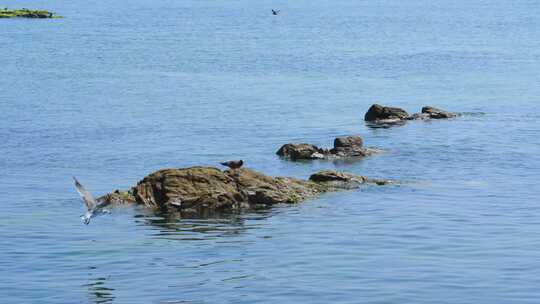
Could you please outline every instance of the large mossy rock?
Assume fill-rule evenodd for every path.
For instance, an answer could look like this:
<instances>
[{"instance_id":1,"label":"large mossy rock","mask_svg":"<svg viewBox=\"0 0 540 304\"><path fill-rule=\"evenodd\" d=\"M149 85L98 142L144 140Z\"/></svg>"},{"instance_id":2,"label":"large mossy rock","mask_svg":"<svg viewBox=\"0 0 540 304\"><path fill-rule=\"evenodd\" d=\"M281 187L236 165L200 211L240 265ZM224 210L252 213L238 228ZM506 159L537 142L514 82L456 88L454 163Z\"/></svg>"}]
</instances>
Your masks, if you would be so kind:
<instances>
[{"instance_id":1,"label":"large mossy rock","mask_svg":"<svg viewBox=\"0 0 540 304\"><path fill-rule=\"evenodd\" d=\"M247 168L222 171L216 168L208 167L192 167L177 169L166 169L158 171L147 176L131 189L127 191L116 191L98 199L102 201L107 200L113 203L136 203L149 207L169 211L203 212L207 210L219 211L266 206L277 204L288 204L297 203L316 196L324 192L355 188L361 184L370 182L380 184L377 180L373 180L360 176L332 171L322 171L312 175L308 181L287 177L271 177Z\"/></svg>"},{"instance_id":2,"label":"large mossy rock","mask_svg":"<svg viewBox=\"0 0 540 304\"><path fill-rule=\"evenodd\" d=\"M165 208L173 206L184 208L190 208L197 206L219 209L224 206L231 208L238 208L240 203L246 200L244 194L239 191L237 186L232 178L220 170L215 168L201 167L194 167L185 169L166 169L155 172L146 177L135 186L132 191L136 201L140 204L151 207Z\"/></svg>"}]
</instances>

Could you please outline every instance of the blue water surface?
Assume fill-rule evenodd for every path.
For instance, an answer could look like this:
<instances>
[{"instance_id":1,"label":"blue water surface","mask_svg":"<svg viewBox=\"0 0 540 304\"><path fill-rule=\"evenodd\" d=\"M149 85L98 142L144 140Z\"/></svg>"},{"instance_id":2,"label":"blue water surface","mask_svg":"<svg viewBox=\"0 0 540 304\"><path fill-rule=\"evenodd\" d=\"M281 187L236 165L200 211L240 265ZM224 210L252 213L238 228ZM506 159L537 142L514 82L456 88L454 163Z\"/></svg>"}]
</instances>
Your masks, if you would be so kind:
<instances>
[{"instance_id":1,"label":"blue water surface","mask_svg":"<svg viewBox=\"0 0 540 304\"><path fill-rule=\"evenodd\" d=\"M5 6L49 9L66 18L41 20L0 19L0 303L504 303L540 303L540 185L540 25L538 1L390 0L285 1L209 0L31 1L13 0ZM403 184L328 194L303 204L277 207L269 210L202 218L180 219L133 207L122 207L86 226L79 220L84 208L71 184L73 174L96 195L128 188L155 169L216 164L220 161L243 158L247 166L270 175L305 178L319 169L336 169L368 176L401 180ZM286 142L306 142L329 147L334 136L360 134L367 145L386 149L386 153L359 161L291 163L275 157L275 151ZM468 114L448 121L414 122L388 129L371 129L363 123L363 114L373 102L402 107L413 114L426 104ZM278 16L271 15L271 8L282 10Z\"/></svg>"}]
</instances>

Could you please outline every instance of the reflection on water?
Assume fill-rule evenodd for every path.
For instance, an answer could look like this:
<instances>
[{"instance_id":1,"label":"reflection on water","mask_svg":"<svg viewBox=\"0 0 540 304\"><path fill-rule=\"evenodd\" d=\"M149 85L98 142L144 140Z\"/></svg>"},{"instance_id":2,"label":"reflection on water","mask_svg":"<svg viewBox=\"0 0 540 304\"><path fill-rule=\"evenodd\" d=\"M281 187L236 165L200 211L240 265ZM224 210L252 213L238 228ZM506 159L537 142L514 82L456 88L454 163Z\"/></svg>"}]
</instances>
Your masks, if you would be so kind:
<instances>
[{"instance_id":1,"label":"reflection on water","mask_svg":"<svg viewBox=\"0 0 540 304\"><path fill-rule=\"evenodd\" d=\"M155 213L148 211L135 215L135 222L140 225L148 226L152 226L156 232L154 236L158 238L177 240L204 240L225 237L237 236L244 233L249 230L257 228L257 224L246 225L246 220L262 220L269 217L272 211L268 210L253 210L251 211L230 213L219 213L213 212L210 214L183 214L178 212L174 213L159 212Z\"/></svg>"},{"instance_id":2,"label":"reflection on water","mask_svg":"<svg viewBox=\"0 0 540 304\"><path fill-rule=\"evenodd\" d=\"M370 128L371 129L386 129L394 127L403 126L407 124L408 122L412 122L417 121L415 122L430 121L436 120L438 119L418 120L393 120L389 119L389 120L384 121L379 121L375 122L367 121L365 123L366 127ZM463 116L476 117L485 115L485 113L483 112L460 112L455 114L457 114L457 116ZM453 118L449 118L447 119L442 119L445 120L450 120Z\"/></svg>"},{"instance_id":3,"label":"reflection on water","mask_svg":"<svg viewBox=\"0 0 540 304\"><path fill-rule=\"evenodd\" d=\"M113 294L114 289L110 288L105 285L109 278L103 277L98 277L90 280L90 283L83 285L83 286L88 288L88 293L89 303L103 304L108 303L113 303L115 297Z\"/></svg>"},{"instance_id":4,"label":"reflection on water","mask_svg":"<svg viewBox=\"0 0 540 304\"><path fill-rule=\"evenodd\" d=\"M398 126L404 126L407 122L407 120L397 120L399 121L380 122L365 122L365 125L370 128L373 129L377 129L381 128L385 129Z\"/></svg>"}]
</instances>

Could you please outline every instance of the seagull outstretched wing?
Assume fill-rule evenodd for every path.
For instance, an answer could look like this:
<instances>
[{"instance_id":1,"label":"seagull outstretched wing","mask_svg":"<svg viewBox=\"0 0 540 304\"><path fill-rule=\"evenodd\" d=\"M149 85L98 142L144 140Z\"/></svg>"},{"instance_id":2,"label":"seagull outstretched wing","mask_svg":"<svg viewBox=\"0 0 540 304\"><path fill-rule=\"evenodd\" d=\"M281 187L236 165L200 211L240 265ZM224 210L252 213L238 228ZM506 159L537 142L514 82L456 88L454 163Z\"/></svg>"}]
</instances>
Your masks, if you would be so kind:
<instances>
[{"instance_id":1,"label":"seagull outstretched wing","mask_svg":"<svg viewBox=\"0 0 540 304\"><path fill-rule=\"evenodd\" d=\"M93 197L79 182L75 177L73 177L75 186L77 191L80 195L88 210L92 210L97 204L97 203Z\"/></svg>"}]
</instances>

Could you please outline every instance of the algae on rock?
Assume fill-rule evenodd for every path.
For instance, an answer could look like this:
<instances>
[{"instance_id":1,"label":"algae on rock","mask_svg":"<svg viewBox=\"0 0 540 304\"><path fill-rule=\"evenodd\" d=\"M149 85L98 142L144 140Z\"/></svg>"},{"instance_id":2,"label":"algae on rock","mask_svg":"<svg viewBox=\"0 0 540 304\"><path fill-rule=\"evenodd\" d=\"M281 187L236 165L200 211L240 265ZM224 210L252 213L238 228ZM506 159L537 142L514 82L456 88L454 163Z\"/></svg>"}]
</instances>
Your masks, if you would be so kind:
<instances>
[{"instance_id":1,"label":"algae on rock","mask_svg":"<svg viewBox=\"0 0 540 304\"><path fill-rule=\"evenodd\" d=\"M160 210L171 211L196 212L245 209L278 204L294 204L317 196L325 192L357 188L363 183L386 184L388 181L374 180L361 176L329 170L321 171L311 176L309 180L304 180L288 177L271 177L247 168L223 171L212 167L192 167L177 169L163 169L149 175L128 191L116 191L99 198L99 200L107 200L113 203L135 203Z\"/></svg>"},{"instance_id":2,"label":"algae on rock","mask_svg":"<svg viewBox=\"0 0 540 304\"><path fill-rule=\"evenodd\" d=\"M0 10L0 18L35 18L39 19L52 18L61 18L60 16L54 15L56 14L45 10L35 10L25 9L27 8L11 10L4 8Z\"/></svg>"}]
</instances>

